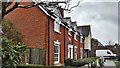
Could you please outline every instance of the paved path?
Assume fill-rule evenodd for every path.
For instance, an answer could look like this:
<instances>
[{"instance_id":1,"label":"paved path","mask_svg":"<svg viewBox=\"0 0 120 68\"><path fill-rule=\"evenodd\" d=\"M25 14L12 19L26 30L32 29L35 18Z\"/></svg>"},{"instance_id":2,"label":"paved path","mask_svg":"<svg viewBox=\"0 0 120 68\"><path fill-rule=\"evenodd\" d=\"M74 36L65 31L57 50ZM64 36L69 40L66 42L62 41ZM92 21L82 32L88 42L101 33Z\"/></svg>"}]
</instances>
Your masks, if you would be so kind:
<instances>
[{"instance_id":1,"label":"paved path","mask_svg":"<svg viewBox=\"0 0 120 68\"><path fill-rule=\"evenodd\" d=\"M106 60L101 68L116 68L116 66L114 62L115 61L110 60ZM77 67L80 68L88 68L88 66L84 66L82 67Z\"/></svg>"},{"instance_id":2,"label":"paved path","mask_svg":"<svg viewBox=\"0 0 120 68\"><path fill-rule=\"evenodd\" d=\"M116 66L114 62L115 61L110 60L106 60L104 63L102 68L116 68Z\"/></svg>"}]
</instances>

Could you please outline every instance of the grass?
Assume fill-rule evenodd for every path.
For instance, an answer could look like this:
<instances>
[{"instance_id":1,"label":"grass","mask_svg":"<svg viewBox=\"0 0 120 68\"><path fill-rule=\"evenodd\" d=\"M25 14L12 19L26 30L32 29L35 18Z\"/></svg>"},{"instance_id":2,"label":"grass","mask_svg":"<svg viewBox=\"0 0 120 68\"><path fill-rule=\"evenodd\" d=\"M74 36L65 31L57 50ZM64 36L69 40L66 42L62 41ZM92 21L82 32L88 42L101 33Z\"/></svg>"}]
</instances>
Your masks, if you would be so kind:
<instances>
[{"instance_id":1,"label":"grass","mask_svg":"<svg viewBox=\"0 0 120 68\"><path fill-rule=\"evenodd\" d=\"M120 68L120 61L116 62L115 63L117 68Z\"/></svg>"}]
</instances>

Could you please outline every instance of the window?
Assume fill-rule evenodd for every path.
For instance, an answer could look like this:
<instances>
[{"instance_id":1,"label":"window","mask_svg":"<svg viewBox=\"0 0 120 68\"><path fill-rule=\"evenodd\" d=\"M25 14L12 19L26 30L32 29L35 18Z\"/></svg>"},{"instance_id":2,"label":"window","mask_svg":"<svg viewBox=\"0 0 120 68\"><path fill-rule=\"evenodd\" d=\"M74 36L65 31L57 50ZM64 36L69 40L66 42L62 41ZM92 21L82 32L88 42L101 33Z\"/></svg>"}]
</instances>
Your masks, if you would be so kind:
<instances>
[{"instance_id":1,"label":"window","mask_svg":"<svg viewBox=\"0 0 120 68\"><path fill-rule=\"evenodd\" d=\"M54 42L54 63L59 63L60 59L60 46L59 42Z\"/></svg>"},{"instance_id":2,"label":"window","mask_svg":"<svg viewBox=\"0 0 120 68\"><path fill-rule=\"evenodd\" d=\"M80 48L80 56L82 60L83 57L83 48Z\"/></svg>"},{"instance_id":3,"label":"window","mask_svg":"<svg viewBox=\"0 0 120 68\"><path fill-rule=\"evenodd\" d=\"M72 30L71 27L68 31L68 35L72 36L71 33Z\"/></svg>"},{"instance_id":4,"label":"window","mask_svg":"<svg viewBox=\"0 0 120 68\"><path fill-rule=\"evenodd\" d=\"M108 50L107 53L107 54L111 54Z\"/></svg>"},{"instance_id":5,"label":"window","mask_svg":"<svg viewBox=\"0 0 120 68\"><path fill-rule=\"evenodd\" d=\"M68 45L68 58L73 59L73 45L69 44Z\"/></svg>"},{"instance_id":6,"label":"window","mask_svg":"<svg viewBox=\"0 0 120 68\"><path fill-rule=\"evenodd\" d=\"M83 43L83 36L80 37L80 42Z\"/></svg>"},{"instance_id":7,"label":"window","mask_svg":"<svg viewBox=\"0 0 120 68\"><path fill-rule=\"evenodd\" d=\"M74 52L74 56L77 61L77 47L75 45Z\"/></svg>"},{"instance_id":8,"label":"window","mask_svg":"<svg viewBox=\"0 0 120 68\"><path fill-rule=\"evenodd\" d=\"M74 34L74 40L78 40L76 38L76 34Z\"/></svg>"},{"instance_id":9,"label":"window","mask_svg":"<svg viewBox=\"0 0 120 68\"><path fill-rule=\"evenodd\" d=\"M54 30L55 32L59 32L60 34L60 21L59 20L55 20L54 23Z\"/></svg>"},{"instance_id":10,"label":"window","mask_svg":"<svg viewBox=\"0 0 120 68\"><path fill-rule=\"evenodd\" d=\"M68 30L68 35L72 36L71 35L71 31L69 30Z\"/></svg>"}]
</instances>

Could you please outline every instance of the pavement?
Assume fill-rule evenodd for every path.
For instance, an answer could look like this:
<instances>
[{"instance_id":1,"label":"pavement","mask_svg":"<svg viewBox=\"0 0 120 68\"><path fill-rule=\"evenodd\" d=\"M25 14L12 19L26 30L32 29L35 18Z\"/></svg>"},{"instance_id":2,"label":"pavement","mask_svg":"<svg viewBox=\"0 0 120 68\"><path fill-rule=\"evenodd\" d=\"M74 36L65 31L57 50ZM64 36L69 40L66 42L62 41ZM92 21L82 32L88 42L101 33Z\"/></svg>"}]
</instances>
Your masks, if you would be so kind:
<instances>
[{"instance_id":1,"label":"pavement","mask_svg":"<svg viewBox=\"0 0 120 68\"><path fill-rule=\"evenodd\" d=\"M115 61L110 60L106 60L103 65L104 66L100 68L116 68L116 66L114 62Z\"/></svg>"},{"instance_id":2,"label":"pavement","mask_svg":"<svg viewBox=\"0 0 120 68\"><path fill-rule=\"evenodd\" d=\"M103 66L99 68L116 68L116 66L113 60L106 60L103 65ZM84 66L82 67L77 67L80 68L88 68L88 66Z\"/></svg>"}]
</instances>

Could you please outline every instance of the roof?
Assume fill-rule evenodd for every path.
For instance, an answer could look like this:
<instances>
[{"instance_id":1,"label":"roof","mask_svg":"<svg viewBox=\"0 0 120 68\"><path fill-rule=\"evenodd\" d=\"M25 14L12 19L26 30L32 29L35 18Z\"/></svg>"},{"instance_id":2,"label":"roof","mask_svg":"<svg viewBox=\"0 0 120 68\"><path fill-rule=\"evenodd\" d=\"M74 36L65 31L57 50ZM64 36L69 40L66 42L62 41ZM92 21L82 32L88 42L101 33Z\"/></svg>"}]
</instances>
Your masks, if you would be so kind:
<instances>
[{"instance_id":1,"label":"roof","mask_svg":"<svg viewBox=\"0 0 120 68\"><path fill-rule=\"evenodd\" d=\"M66 17L65 20L62 16L61 10L63 9L57 4L59 3L49 2L51 3L44 4L40 3L42 4L37 6L45 13L45 14L49 16L53 19L56 20L54 19L59 18L61 21L61 23L68 27L70 26L67 24L70 24L66 21L68 21ZM38 2L35 0L32 1L36 3ZM70 18L69 16L68 18ZM71 22L71 19L70 20Z\"/></svg>"},{"instance_id":2,"label":"roof","mask_svg":"<svg viewBox=\"0 0 120 68\"><path fill-rule=\"evenodd\" d=\"M77 27L77 31L83 35L84 36L89 36L87 35L91 34L91 30L90 25L85 25L83 26L79 26Z\"/></svg>"},{"instance_id":3,"label":"roof","mask_svg":"<svg viewBox=\"0 0 120 68\"><path fill-rule=\"evenodd\" d=\"M62 7L61 9L60 6L56 3L49 2L47 3L42 2L40 5L37 6L41 9L42 9L43 12L47 15L54 19L56 19L58 16L61 20L62 18L61 11ZM36 4L40 1L32 0L33 2L34 3Z\"/></svg>"}]
</instances>

